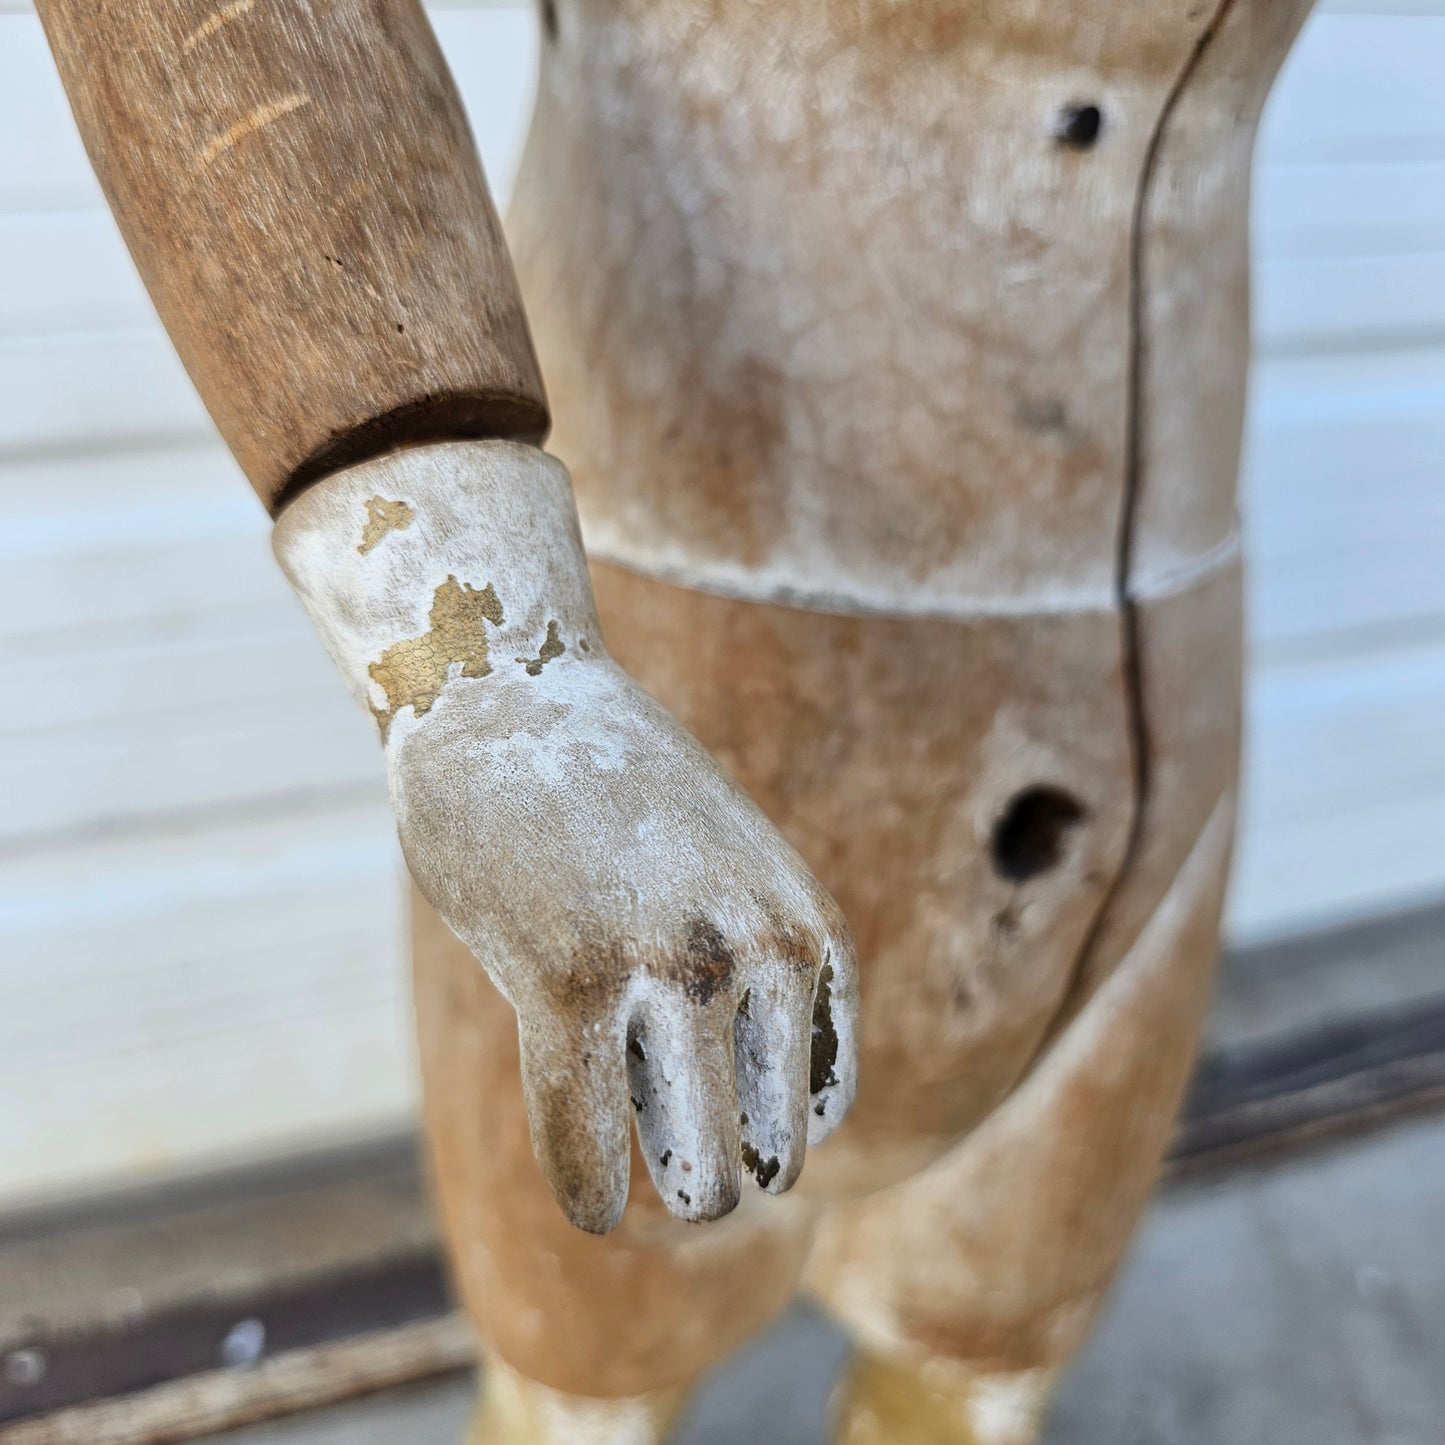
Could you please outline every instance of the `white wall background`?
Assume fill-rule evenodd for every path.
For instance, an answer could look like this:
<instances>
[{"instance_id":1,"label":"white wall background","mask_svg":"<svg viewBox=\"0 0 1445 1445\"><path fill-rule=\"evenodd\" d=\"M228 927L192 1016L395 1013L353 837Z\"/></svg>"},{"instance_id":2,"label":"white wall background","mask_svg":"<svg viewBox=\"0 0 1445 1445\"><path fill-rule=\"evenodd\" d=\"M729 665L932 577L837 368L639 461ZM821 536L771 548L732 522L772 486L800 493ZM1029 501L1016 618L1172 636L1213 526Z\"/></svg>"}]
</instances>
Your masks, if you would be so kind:
<instances>
[{"instance_id":1,"label":"white wall background","mask_svg":"<svg viewBox=\"0 0 1445 1445\"><path fill-rule=\"evenodd\" d=\"M401 884L373 730L350 703L270 559L265 516L213 435L150 309L91 177L35 18L23 0L0 0L0 849L0 1203L372 1134L404 1122L414 1108L402 961ZM1256 364L1245 477L1253 642L1247 799L1230 932L1248 940L1445 893L1445 109L1445 0L1329 0L1308 25L1269 113L1256 173ZM453 0L432 7L500 199L505 199L525 128L536 56L530 5Z\"/></svg>"}]
</instances>

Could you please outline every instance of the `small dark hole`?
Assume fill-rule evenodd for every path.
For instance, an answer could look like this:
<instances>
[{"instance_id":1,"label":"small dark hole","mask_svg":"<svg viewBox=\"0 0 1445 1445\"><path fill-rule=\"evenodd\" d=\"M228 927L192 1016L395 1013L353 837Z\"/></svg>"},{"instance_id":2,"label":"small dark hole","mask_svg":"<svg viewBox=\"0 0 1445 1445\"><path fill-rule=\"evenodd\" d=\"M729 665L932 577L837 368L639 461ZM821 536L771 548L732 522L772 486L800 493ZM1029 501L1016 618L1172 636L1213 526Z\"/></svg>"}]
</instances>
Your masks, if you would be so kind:
<instances>
[{"instance_id":1,"label":"small dark hole","mask_svg":"<svg viewBox=\"0 0 1445 1445\"><path fill-rule=\"evenodd\" d=\"M1081 150L1091 148L1098 139L1102 129L1102 114L1098 105L1073 103L1064 107L1060 113L1056 129L1056 136L1060 143Z\"/></svg>"},{"instance_id":2,"label":"small dark hole","mask_svg":"<svg viewBox=\"0 0 1445 1445\"><path fill-rule=\"evenodd\" d=\"M556 5L556 0L541 0L541 20L543 31L547 40L552 43L557 40L559 32L559 23Z\"/></svg>"},{"instance_id":3,"label":"small dark hole","mask_svg":"<svg viewBox=\"0 0 1445 1445\"><path fill-rule=\"evenodd\" d=\"M396 330L398 334L404 334L404 323L397 322L396 325Z\"/></svg>"},{"instance_id":4,"label":"small dark hole","mask_svg":"<svg viewBox=\"0 0 1445 1445\"><path fill-rule=\"evenodd\" d=\"M1036 786L1025 790L1014 797L993 829L992 854L995 871L1012 882L1024 882L1050 870L1063 859L1068 833L1086 817L1086 810L1077 800L1063 790L1048 786Z\"/></svg>"}]
</instances>

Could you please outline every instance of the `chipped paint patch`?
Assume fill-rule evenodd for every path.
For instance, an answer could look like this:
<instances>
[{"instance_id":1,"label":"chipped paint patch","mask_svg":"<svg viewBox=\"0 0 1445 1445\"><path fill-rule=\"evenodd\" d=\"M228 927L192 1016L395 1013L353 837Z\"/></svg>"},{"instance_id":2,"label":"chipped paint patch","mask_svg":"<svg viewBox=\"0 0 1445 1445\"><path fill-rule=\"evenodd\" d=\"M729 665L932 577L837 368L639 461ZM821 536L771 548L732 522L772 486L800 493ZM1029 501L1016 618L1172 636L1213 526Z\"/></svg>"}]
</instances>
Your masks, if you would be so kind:
<instances>
[{"instance_id":1,"label":"chipped paint patch","mask_svg":"<svg viewBox=\"0 0 1445 1445\"><path fill-rule=\"evenodd\" d=\"M546 635L536 658L517 657L515 661L523 666L529 676L539 676L545 664L562 655L566 649L560 638L558 621L549 620Z\"/></svg>"},{"instance_id":2,"label":"chipped paint patch","mask_svg":"<svg viewBox=\"0 0 1445 1445\"><path fill-rule=\"evenodd\" d=\"M365 555L372 551L388 533L403 530L410 526L415 517L415 511L407 502L400 500L392 501L377 495L366 500L367 519L363 531L362 539L357 548L358 553Z\"/></svg>"},{"instance_id":3,"label":"chipped paint patch","mask_svg":"<svg viewBox=\"0 0 1445 1445\"><path fill-rule=\"evenodd\" d=\"M384 737L394 716L404 707L413 706L415 717L425 716L442 691L452 664L460 664L462 677L481 678L491 673L485 623L500 626L503 621L503 608L491 583L479 590L450 576L436 590L429 615L430 631L390 646L368 669L369 677L384 690L389 706L385 711L373 708Z\"/></svg>"}]
</instances>

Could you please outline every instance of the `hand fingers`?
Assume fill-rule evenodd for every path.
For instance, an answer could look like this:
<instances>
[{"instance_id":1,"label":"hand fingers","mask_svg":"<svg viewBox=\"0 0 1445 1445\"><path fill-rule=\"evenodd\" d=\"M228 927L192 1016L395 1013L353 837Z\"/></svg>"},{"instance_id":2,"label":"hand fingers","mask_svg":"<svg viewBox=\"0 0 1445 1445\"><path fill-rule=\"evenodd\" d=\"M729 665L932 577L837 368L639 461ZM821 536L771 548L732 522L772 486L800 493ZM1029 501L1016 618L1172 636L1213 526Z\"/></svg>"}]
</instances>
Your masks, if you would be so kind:
<instances>
[{"instance_id":1,"label":"hand fingers","mask_svg":"<svg viewBox=\"0 0 1445 1445\"><path fill-rule=\"evenodd\" d=\"M858 988L856 956L851 936L835 936L825 951L813 1002L808 1090L808 1143L821 1143L841 1121L853 1101L857 1085L858 1061L857 1033L858 1013Z\"/></svg>"},{"instance_id":2,"label":"hand fingers","mask_svg":"<svg viewBox=\"0 0 1445 1445\"><path fill-rule=\"evenodd\" d=\"M521 1031L521 1064L533 1151L557 1202L573 1225L592 1233L605 1234L615 1227L622 1215L628 1192L630 1156L627 1079L624 1060L625 1030L620 1021L593 1022L579 1030L561 1028L555 1021Z\"/></svg>"},{"instance_id":3,"label":"hand fingers","mask_svg":"<svg viewBox=\"0 0 1445 1445\"><path fill-rule=\"evenodd\" d=\"M802 1170L808 1138L810 1063L812 1050L813 990L807 978L763 972L745 995L735 1022L736 1075L744 1167L768 1193L779 1194L790 1188Z\"/></svg>"},{"instance_id":4,"label":"hand fingers","mask_svg":"<svg viewBox=\"0 0 1445 1445\"><path fill-rule=\"evenodd\" d=\"M740 1198L740 1141L734 1073L731 1000L724 995L702 1005L682 993L656 988L634 1014L627 1042L627 1069L642 1152L656 1188L671 1213L687 1221L713 1220L733 1210Z\"/></svg>"}]
</instances>

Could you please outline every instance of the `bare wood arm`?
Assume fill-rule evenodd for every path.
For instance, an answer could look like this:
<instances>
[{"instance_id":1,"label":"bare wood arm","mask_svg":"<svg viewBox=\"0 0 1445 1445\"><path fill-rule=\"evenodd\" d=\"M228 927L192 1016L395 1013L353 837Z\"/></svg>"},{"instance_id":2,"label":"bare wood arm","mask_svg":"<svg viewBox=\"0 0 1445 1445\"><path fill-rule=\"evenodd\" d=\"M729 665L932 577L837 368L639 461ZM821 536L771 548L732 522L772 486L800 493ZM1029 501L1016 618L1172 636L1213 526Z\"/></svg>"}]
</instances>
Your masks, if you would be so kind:
<instances>
[{"instance_id":1,"label":"bare wood arm","mask_svg":"<svg viewBox=\"0 0 1445 1445\"><path fill-rule=\"evenodd\" d=\"M405 442L473 437L540 439L549 425L544 392L505 242L451 77L418 0L39 0L38 8L89 154L146 286L203 400L258 493L272 511L312 479Z\"/></svg>"}]
</instances>

